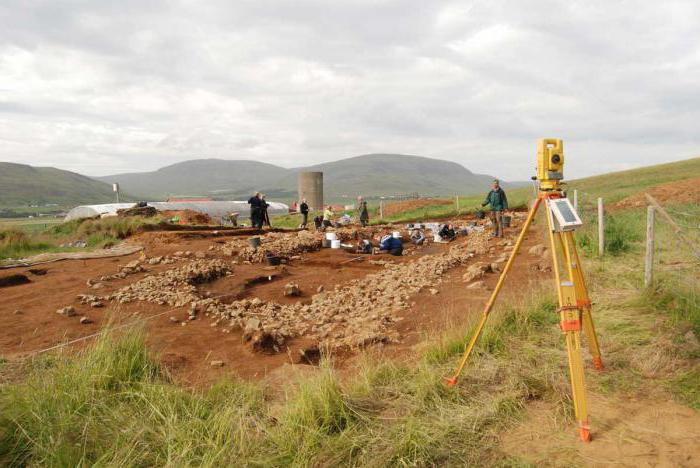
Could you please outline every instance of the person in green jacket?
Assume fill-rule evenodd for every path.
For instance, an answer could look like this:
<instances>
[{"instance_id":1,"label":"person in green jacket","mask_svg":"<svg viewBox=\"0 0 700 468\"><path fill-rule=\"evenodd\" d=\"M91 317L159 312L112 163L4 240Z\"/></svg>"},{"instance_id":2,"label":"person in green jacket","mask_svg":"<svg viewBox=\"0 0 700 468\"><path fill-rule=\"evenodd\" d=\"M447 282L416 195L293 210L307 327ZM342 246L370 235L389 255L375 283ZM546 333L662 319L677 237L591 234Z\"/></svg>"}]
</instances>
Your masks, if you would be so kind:
<instances>
[{"instance_id":1,"label":"person in green jacket","mask_svg":"<svg viewBox=\"0 0 700 468\"><path fill-rule=\"evenodd\" d=\"M494 227L493 237L503 237L503 211L508 209L508 204L506 195L503 189L501 188L498 180L494 180L492 190L487 194L486 198L482 204L482 206L490 205L491 208L490 217Z\"/></svg>"}]
</instances>

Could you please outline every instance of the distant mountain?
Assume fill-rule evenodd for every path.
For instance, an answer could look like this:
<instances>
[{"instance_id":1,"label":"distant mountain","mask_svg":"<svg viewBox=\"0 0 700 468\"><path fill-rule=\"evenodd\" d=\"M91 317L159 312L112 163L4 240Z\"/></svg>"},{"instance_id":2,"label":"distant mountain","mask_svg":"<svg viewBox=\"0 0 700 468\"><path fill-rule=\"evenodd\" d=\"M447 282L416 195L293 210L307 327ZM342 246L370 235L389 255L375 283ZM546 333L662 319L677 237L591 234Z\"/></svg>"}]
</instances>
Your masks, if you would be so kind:
<instances>
[{"instance_id":1,"label":"distant mountain","mask_svg":"<svg viewBox=\"0 0 700 468\"><path fill-rule=\"evenodd\" d=\"M257 190L267 193L270 198L291 199L296 198L297 184L297 173L301 171L322 171L324 175L324 194L326 199L333 200L360 195L371 196L405 194L417 192L421 195L440 195L469 194L483 191L489 187L494 177L473 173L457 163L417 156L390 154L370 154L312 166L289 169L254 161L209 159L188 161L165 167L153 172L122 174L97 178L105 182L118 182L123 191L146 198L165 198L170 195L208 196L216 198L243 198Z\"/></svg>"},{"instance_id":2,"label":"distant mountain","mask_svg":"<svg viewBox=\"0 0 700 468\"><path fill-rule=\"evenodd\" d=\"M256 161L242 160L199 159L178 163L150 172L125 173L95 178L100 181L109 183L118 182L122 190L143 198L161 199L170 196L216 196L220 198L235 194L246 194L261 187L271 186L288 173L289 169Z\"/></svg>"},{"instance_id":3,"label":"distant mountain","mask_svg":"<svg viewBox=\"0 0 700 468\"><path fill-rule=\"evenodd\" d=\"M54 204L64 207L88 203L105 203L115 201L115 196L110 185L76 173L50 167L33 167L28 165L5 162L0 162L0 207L19 207L31 205L39 205Z\"/></svg>"}]
</instances>

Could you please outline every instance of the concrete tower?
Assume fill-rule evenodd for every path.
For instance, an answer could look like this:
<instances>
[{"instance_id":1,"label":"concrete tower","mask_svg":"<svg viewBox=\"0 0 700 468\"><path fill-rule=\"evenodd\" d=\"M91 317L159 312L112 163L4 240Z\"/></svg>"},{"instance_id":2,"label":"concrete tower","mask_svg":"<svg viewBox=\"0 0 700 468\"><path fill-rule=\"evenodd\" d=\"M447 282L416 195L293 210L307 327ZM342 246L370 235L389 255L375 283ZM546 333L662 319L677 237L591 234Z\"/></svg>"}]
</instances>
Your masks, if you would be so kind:
<instances>
[{"instance_id":1,"label":"concrete tower","mask_svg":"<svg viewBox=\"0 0 700 468\"><path fill-rule=\"evenodd\" d=\"M300 172L298 176L298 199L299 201L305 198L311 210L319 210L323 209L323 172Z\"/></svg>"}]
</instances>

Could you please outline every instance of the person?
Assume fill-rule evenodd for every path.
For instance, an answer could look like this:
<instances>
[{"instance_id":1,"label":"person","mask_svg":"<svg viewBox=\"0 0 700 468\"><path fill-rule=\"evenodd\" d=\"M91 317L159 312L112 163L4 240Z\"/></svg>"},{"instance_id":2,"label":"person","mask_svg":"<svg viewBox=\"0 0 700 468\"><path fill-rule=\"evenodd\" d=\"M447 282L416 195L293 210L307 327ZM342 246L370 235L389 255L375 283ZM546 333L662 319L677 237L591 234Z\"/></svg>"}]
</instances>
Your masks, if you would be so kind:
<instances>
[{"instance_id":1,"label":"person","mask_svg":"<svg viewBox=\"0 0 700 468\"><path fill-rule=\"evenodd\" d=\"M252 227L258 228L259 223L261 216L261 203L260 194L261 193L257 192L247 201L250 206L250 218Z\"/></svg>"},{"instance_id":2,"label":"person","mask_svg":"<svg viewBox=\"0 0 700 468\"><path fill-rule=\"evenodd\" d=\"M402 256L403 246L401 239L394 237L390 234L384 236L380 239L379 248L380 253L387 253L391 255L398 256Z\"/></svg>"},{"instance_id":3,"label":"person","mask_svg":"<svg viewBox=\"0 0 700 468\"><path fill-rule=\"evenodd\" d=\"M332 220L334 216L334 212L332 207L331 205L327 205L327 206L323 213L323 221L322 223L324 228L327 228L332 226Z\"/></svg>"},{"instance_id":4,"label":"person","mask_svg":"<svg viewBox=\"0 0 700 468\"><path fill-rule=\"evenodd\" d=\"M414 229L411 233L410 237L411 241L414 245L421 245L423 244L425 240L425 236L423 232L419 229Z\"/></svg>"},{"instance_id":5,"label":"person","mask_svg":"<svg viewBox=\"0 0 700 468\"><path fill-rule=\"evenodd\" d=\"M360 197L359 198L359 205L358 209L359 213L359 219L362 227L366 227L369 223L369 217L367 205L367 202L365 201Z\"/></svg>"},{"instance_id":6,"label":"person","mask_svg":"<svg viewBox=\"0 0 700 468\"><path fill-rule=\"evenodd\" d=\"M231 224L232 226L237 227L238 225L238 218L240 213L238 212L230 212L228 216L228 220Z\"/></svg>"},{"instance_id":7,"label":"person","mask_svg":"<svg viewBox=\"0 0 700 468\"><path fill-rule=\"evenodd\" d=\"M266 226L271 227L270 219L269 217L268 208L270 205L266 200L266 195L262 193L261 198L261 227L262 229L262 225L268 225Z\"/></svg>"},{"instance_id":8,"label":"person","mask_svg":"<svg viewBox=\"0 0 700 468\"><path fill-rule=\"evenodd\" d=\"M491 237L503 237L503 211L508 209L508 204L506 195L504 191L500 186L499 182L497 179L493 181L493 187L486 197L481 206L484 207L489 204L491 208L490 217L492 222L494 231Z\"/></svg>"},{"instance_id":9,"label":"person","mask_svg":"<svg viewBox=\"0 0 700 468\"><path fill-rule=\"evenodd\" d=\"M309 208L309 207L305 198L304 198L299 205L299 211L302 215L302 223L300 224L300 228L305 229L306 229L308 220Z\"/></svg>"},{"instance_id":10,"label":"person","mask_svg":"<svg viewBox=\"0 0 700 468\"><path fill-rule=\"evenodd\" d=\"M361 254L371 254L373 249L372 243L369 240L360 238L356 246L356 253Z\"/></svg>"},{"instance_id":11,"label":"person","mask_svg":"<svg viewBox=\"0 0 700 468\"><path fill-rule=\"evenodd\" d=\"M323 228L323 217L319 215L314 217L313 220L315 227L316 231L321 231Z\"/></svg>"},{"instance_id":12,"label":"person","mask_svg":"<svg viewBox=\"0 0 700 468\"><path fill-rule=\"evenodd\" d=\"M454 228L452 224L447 224L443 226L443 228L439 231L439 235L441 239L449 242L453 241L456 237L456 234Z\"/></svg>"}]
</instances>

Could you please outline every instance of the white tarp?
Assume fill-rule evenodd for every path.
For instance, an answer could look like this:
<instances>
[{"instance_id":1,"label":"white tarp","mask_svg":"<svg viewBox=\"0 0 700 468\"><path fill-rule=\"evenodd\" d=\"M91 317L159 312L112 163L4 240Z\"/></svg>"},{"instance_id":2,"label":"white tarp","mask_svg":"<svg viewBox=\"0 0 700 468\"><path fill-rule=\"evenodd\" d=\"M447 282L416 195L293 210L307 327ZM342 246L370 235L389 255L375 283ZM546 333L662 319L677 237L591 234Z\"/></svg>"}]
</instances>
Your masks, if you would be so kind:
<instances>
[{"instance_id":1,"label":"white tarp","mask_svg":"<svg viewBox=\"0 0 700 468\"><path fill-rule=\"evenodd\" d=\"M196 201L194 202L147 202L147 205L155 208L159 211L180 210L184 210L188 209L209 215L213 220L217 220L222 217L226 217L234 212L238 212L241 218L245 218L249 217L250 211L250 205L244 201ZM76 207L70 210L63 221L68 221L76 219L87 218L105 215L116 215L117 210L134 207L136 203L116 203L112 204L92 205L85 205ZM269 202L268 212L271 216L287 214L289 209L288 205L277 202Z\"/></svg>"}]
</instances>

